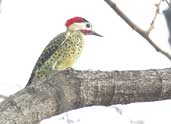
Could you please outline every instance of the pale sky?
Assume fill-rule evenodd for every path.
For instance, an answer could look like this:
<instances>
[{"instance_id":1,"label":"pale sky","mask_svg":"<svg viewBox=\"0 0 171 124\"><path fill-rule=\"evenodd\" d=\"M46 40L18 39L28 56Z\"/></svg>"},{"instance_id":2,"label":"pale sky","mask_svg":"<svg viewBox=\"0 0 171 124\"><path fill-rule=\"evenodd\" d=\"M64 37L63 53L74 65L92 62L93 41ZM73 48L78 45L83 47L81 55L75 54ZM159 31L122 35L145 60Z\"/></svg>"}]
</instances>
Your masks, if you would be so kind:
<instances>
[{"instance_id":1,"label":"pale sky","mask_svg":"<svg viewBox=\"0 0 171 124\"><path fill-rule=\"evenodd\" d=\"M171 66L170 61L164 56L156 52L152 46L138 34L135 32L122 20L115 13L103 0L64 0L59 1L55 0L3 0L2 2L0 18L0 54L1 58L0 65L0 94L9 95L24 87L37 60L37 59L48 42L58 34L66 30L64 24L67 19L76 16L82 16L91 22L95 31L104 36L103 38L92 36L85 37L85 46L82 55L74 66L75 69L86 70L88 69L93 70L129 70L154 69L167 68ZM154 15L155 6L153 5L159 0L131 0L127 1L123 0L116 0L118 6L138 25L144 29L148 29L152 18ZM171 51L167 41L168 37L168 30L162 13L162 9L168 7L164 2L161 7L161 14L158 16L155 28L152 32L151 36L157 44L167 51ZM167 113L170 108L168 107L159 109L158 113L166 112ZM129 108L125 109L129 113ZM139 106L139 104L134 106L134 107ZM140 110L138 111L145 112ZM158 103L156 103L159 107Z\"/></svg>"}]
</instances>

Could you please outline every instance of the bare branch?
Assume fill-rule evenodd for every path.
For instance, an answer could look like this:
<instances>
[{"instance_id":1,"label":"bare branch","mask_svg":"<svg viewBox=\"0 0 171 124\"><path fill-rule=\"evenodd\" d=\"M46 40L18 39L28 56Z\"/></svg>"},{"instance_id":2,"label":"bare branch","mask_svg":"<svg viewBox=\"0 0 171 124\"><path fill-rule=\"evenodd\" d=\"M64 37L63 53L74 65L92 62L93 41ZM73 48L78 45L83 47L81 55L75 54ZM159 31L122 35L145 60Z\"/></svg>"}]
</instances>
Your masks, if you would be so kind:
<instances>
[{"instance_id":1,"label":"bare branch","mask_svg":"<svg viewBox=\"0 0 171 124\"><path fill-rule=\"evenodd\" d=\"M32 86L29 86L6 99L0 103L0 124L36 124L41 120L73 109L77 109L82 107L94 105L107 105L105 106L116 104L126 104L134 102L142 102L162 100L171 98L171 69L161 69L159 70L152 70L130 71L114 71L110 72L96 71L76 71L74 70L58 72L51 74L45 81L34 82Z\"/></svg>"},{"instance_id":2,"label":"bare branch","mask_svg":"<svg viewBox=\"0 0 171 124\"><path fill-rule=\"evenodd\" d=\"M167 0L163 0L161 1L165 1L168 5L169 6L170 6L170 2Z\"/></svg>"},{"instance_id":3,"label":"bare branch","mask_svg":"<svg viewBox=\"0 0 171 124\"><path fill-rule=\"evenodd\" d=\"M148 34L150 34L146 31L145 31L138 26L129 19L118 7L115 3L110 0L105 0L106 3L120 16L129 26L143 37L154 47L157 52L159 52L165 56L171 61L171 55L162 49L157 45L156 45L152 39L150 38Z\"/></svg>"},{"instance_id":4,"label":"bare branch","mask_svg":"<svg viewBox=\"0 0 171 124\"><path fill-rule=\"evenodd\" d=\"M8 97L4 95L2 95L0 94L0 98L5 99Z\"/></svg>"},{"instance_id":5,"label":"bare branch","mask_svg":"<svg viewBox=\"0 0 171 124\"><path fill-rule=\"evenodd\" d=\"M148 30L147 31L147 35L149 35L152 30L153 28L154 30L154 24L155 22L160 9L160 7L162 0L160 0L158 4L155 4L156 8L155 14L153 19L151 23L150 22L150 26Z\"/></svg>"}]
</instances>

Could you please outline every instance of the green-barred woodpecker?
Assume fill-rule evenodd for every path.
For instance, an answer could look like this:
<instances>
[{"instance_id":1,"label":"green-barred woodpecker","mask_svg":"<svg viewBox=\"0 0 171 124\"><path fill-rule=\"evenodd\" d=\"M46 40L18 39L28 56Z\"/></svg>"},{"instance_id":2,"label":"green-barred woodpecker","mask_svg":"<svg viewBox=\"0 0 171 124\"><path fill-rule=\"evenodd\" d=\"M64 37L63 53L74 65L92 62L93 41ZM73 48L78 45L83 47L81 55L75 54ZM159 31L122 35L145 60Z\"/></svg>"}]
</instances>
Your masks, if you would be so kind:
<instances>
[{"instance_id":1,"label":"green-barred woodpecker","mask_svg":"<svg viewBox=\"0 0 171 124\"><path fill-rule=\"evenodd\" d=\"M53 39L50 42L45 48L38 60L33 70L30 78L26 86L30 85L33 81L41 80L46 78L53 70L58 70L56 71L64 70L71 67L76 61L78 57L79 57L84 45L83 36L86 35L94 35L102 37L102 36L94 31L93 31L91 23L85 19L81 17L73 17L75 18L68 19L65 24L65 25L67 29L65 32L61 33L58 35Z\"/></svg>"}]
</instances>

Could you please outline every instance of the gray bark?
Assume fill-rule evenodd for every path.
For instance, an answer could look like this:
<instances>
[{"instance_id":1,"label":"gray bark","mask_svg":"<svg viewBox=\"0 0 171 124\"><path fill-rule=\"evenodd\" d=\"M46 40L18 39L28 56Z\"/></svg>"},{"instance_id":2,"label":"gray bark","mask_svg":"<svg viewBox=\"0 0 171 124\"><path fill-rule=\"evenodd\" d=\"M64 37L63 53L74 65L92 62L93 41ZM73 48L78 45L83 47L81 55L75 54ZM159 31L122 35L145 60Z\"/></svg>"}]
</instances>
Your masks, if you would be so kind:
<instances>
[{"instance_id":1,"label":"gray bark","mask_svg":"<svg viewBox=\"0 0 171 124\"><path fill-rule=\"evenodd\" d=\"M171 98L171 69L162 69L158 70L153 70L131 71L114 71L110 72L94 71L84 71L68 70L60 72L55 72L49 76L47 80L35 82L30 86L23 89L12 95L0 104L0 124L35 124L41 120L73 109L77 109L82 107L94 105L104 105L106 106L116 104L126 104L134 102L142 102L162 100Z\"/></svg>"}]
</instances>

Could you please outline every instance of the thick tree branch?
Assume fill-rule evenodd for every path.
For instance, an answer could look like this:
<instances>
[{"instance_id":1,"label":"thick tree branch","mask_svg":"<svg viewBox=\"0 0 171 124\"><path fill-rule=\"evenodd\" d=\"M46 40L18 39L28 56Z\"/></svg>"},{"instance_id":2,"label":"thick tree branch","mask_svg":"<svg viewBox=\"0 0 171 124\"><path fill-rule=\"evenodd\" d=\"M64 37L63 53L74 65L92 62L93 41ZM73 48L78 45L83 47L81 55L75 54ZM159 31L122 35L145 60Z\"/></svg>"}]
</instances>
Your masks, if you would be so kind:
<instances>
[{"instance_id":1,"label":"thick tree branch","mask_svg":"<svg viewBox=\"0 0 171 124\"><path fill-rule=\"evenodd\" d=\"M5 99L8 97L4 95L2 95L0 94L0 98Z\"/></svg>"},{"instance_id":2,"label":"thick tree branch","mask_svg":"<svg viewBox=\"0 0 171 124\"><path fill-rule=\"evenodd\" d=\"M140 102L162 100L171 98L171 69L163 69L161 70L154 70L132 71L115 71L111 72L93 71L95 72L87 71L80 71L68 70L60 72L56 72L49 76L47 80L33 83L33 85L26 88L22 90L11 96L4 101L0 105L0 124L35 124L42 119L74 109L80 108L85 106L96 105L104 105L123 104L127 104L133 102Z\"/></svg>"},{"instance_id":3,"label":"thick tree branch","mask_svg":"<svg viewBox=\"0 0 171 124\"><path fill-rule=\"evenodd\" d=\"M165 51L155 44L155 43L149 36L149 31L145 31L142 29L137 25L130 20L118 7L115 3L110 0L105 0L106 3L120 16L129 26L143 37L153 46L156 50L157 51L164 55L165 56L171 61L171 55Z\"/></svg>"}]
</instances>

